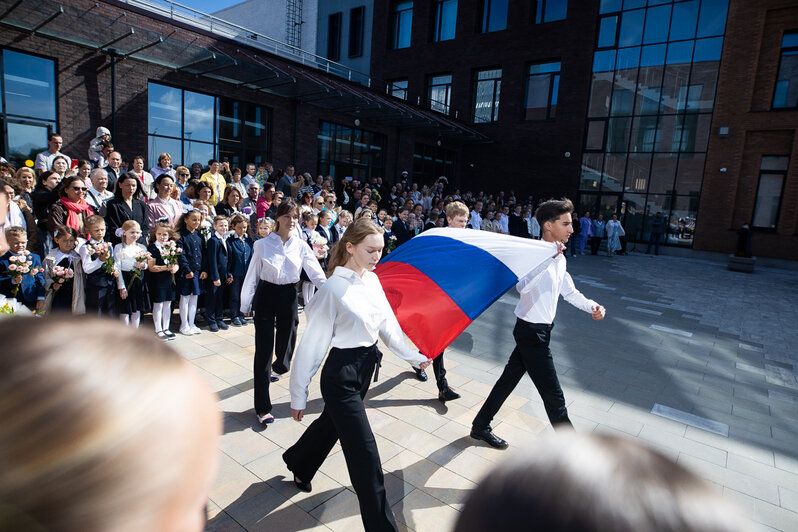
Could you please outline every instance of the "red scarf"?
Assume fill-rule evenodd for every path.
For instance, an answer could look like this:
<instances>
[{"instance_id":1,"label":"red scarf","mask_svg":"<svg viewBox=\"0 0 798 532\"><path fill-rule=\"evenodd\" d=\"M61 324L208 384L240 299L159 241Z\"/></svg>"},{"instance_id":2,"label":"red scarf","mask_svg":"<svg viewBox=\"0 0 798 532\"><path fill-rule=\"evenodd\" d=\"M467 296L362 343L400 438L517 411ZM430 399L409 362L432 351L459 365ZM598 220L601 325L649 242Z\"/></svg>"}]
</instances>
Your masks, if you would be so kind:
<instances>
[{"instance_id":1,"label":"red scarf","mask_svg":"<svg viewBox=\"0 0 798 532\"><path fill-rule=\"evenodd\" d=\"M66 225L74 229L79 233L82 233L83 229L82 225L81 214L87 211L87 215L92 215L94 212L90 205L84 199L74 202L66 197L61 197L59 200L69 213L66 221Z\"/></svg>"}]
</instances>

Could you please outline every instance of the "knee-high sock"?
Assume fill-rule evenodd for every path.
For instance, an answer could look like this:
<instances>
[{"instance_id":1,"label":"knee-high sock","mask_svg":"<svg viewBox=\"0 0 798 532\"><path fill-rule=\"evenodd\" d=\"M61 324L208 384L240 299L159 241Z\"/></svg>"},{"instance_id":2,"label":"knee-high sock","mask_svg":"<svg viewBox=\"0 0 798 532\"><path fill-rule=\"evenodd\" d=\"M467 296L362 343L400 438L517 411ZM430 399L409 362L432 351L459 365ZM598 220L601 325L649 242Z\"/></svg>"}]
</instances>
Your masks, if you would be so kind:
<instances>
[{"instance_id":1,"label":"knee-high sock","mask_svg":"<svg viewBox=\"0 0 798 532\"><path fill-rule=\"evenodd\" d=\"M189 310L189 301L192 296L185 295L181 295L179 303L179 313L181 320L181 329L184 329L190 327Z\"/></svg>"},{"instance_id":2,"label":"knee-high sock","mask_svg":"<svg viewBox=\"0 0 798 532\"><path fill-rule=\"evenodd\" d=\"M195 320L197 309L198 295L190 295L189 298L188 308L189 322L190 326L195 327Z\"/></svg>"},{"instance_id":3,"label":"knee-high sock","mask_svg":"<svg viewBox=\"0 0 798 532\"><path fill-rule=\"evenodd\" d=\"M153 321L156 333L163 331L162 324L163 305L166 303L160 302L153 303L152 313Z\"/></svg>"},{"instance_id":4,"label":"knee-high sock","mask_svg":"<svg viewBox=\"0 0 798 532\"><path fill-rule=\"evenodd\" d=\"M120 318L122 322L126 325L129 325L130 323L130 314L120 314Z\"/></svg>"},{"instance_id":5,"label":"knee-high sock","mask_svg":"<svg viewBox=\"0 0 798 532\"><path fill-rule=\"evenodd\" d=\"M133 327L137 329L140 325L141 311L137 311L131 314L131 320L130 320Z\"/></svg>"},{"instance_id":6,"label":"knee-high sock","mask_svg":"<svg viewBox=\"0 0 798 532\"><path fill-rule=\"evenodd\" d=\"M162 315L161 330L165 331L169 331L172 312L171 305L171 301L166 301L161 303L163 307L162 310Z\"/></svg>"}]
</instances>

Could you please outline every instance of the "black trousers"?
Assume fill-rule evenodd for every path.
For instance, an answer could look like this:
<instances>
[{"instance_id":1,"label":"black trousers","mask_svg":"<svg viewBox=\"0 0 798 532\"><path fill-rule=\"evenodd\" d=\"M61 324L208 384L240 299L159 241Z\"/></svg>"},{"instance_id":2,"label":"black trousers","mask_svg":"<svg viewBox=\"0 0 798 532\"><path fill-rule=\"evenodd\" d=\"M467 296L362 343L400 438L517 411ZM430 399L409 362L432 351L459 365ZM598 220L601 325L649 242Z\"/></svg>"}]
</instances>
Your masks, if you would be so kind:
<instances>
[{"instance_id":1,"label":"black trousers","mask_svg":"<svg viewBox=\"0 0 798 532\"><path fill-rule=\"evenodd\" d=\"M591 254L596 256L599 250L602 238L603 237L601 237L594 236L590 238Z\"/></svg>"},{"instance_id":2,"label":"black trousers","mask_svg":"<svg viewBox=\"0 0 798 532\"><path fill-rule=\"evenodd\" d=\"M288 371L295 347L298 322L296 284L277 285L261 280L257 287L253 303L255 332L254 378L254 405L257 414L265 414L271 412L272 406L269 394L269 378L273 365L275 372L282 374ZM276 358L272 365L272 352Z\"/></svg>"},{"instance_id":3,"label":"black trousers","mask_svg":"<svg viewBox=\"0 0 798 532\"><path fill-rule=\"evenodd\" d=\"M209 323L223 321L224 313L224 299L225 279L220 279L221 283L220 286L214 286L213 282L209 278L207 281L206 304L206 318Z\"/></svg>"},{"instance_id":4,"label":"black trousers","mask_svg":"<svg viewBox=\"0 0 798 532\"><path fill-rule=\"evenodd\" d=\"M85 296L86 314L90 316L94 314L98 317L113 317L115 314L116 290L116 280L114 278L109 282L94 283L87 281L85 287Z\"/></svg>"},{"instance_id":5,"label":"black trousers","mask_svg":"<svg viewBox=\"0 0 798 532\"><path fill-rule=\"evenodd\" d=\"M375 344L369 347L342 349L332 348L321 373L321 391L325 405L320 417L314 421L296 443L283 454L283 458L289 469L302 481L311 481L335 444L340 439L351 482L358 497L363 524L366 532L396 531L397 527L387 499L381 463L375 439L368 420L363 402L376 367L382 356Z\"/></svg>"},{"instance_id":6,"label":"black trousers","mask_svg":"<svg viewBox=\"0 0 798 532\"><path fill-rule=\"evenodd\" d=\"M231 318L240 317L238 318L243 318L244 316L240 309L241 292L245 276L233 276L233 281L228 285L229 291L229 309Z\"/></svg>"},{"instance_id":7,"label":"black trousers","mask_svg":"<svg viewBox=\"0 0 798 532\"><path fill-rule=\"evenodd\" d=\"M557 375L549 345L553 324L532 324L518 318L513 333L516 345L502 373L473 422L473 428L479 430L487 428L494 417L510 394L515 388L524 374L528 373L541 396L549 419L555 428L572 427L567 411L563 393Z\"/></svg>"},{"instance_id":8,"label":"black trousers","mask_svg":"<svg viewBox=\"0 0 798 532\"><path fill-rule=\"evenodd\" d=\"M442 391L448 387L448 383L445 377L446 373L446 370L444 366L444 352L433 359L432 362L433 371L438 389Z\"/></svg>"}]
</instances>

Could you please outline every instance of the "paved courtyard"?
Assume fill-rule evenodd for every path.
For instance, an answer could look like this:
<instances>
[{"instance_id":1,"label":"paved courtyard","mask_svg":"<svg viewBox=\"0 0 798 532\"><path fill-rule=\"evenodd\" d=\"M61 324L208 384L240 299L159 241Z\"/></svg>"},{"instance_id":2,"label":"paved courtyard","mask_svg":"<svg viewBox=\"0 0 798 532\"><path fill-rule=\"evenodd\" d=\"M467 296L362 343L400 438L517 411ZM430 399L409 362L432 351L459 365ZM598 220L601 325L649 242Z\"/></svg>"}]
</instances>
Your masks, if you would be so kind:
<instances>
[{"instance_id":1,"label":"paved courtyard","mask_svg":"<svg viewBox=\"0 0 798 532\"><path fill-rule=\"evenodd\" d=\"M753 521L752 529L798 531L798 333L795 306L798 301L798 272L761 269L752 275L729 272L719 263L683 258L634 254L626 257L576 257L568 263L578 288L607 308L607 318L601 323L561 301L551 344L576 431L618 434L657 449L712 483ZM401 529L442 532L451 530L466 495L492 466L551 429L531 381L525 377L497 417L493 430L511 443L505 453L468 438L470 422L500 372L513 346L511 333L516 295L512 289L467 329L447 351L448 379L463 398L445 405L437 401L435 382L419 383L403 361L386 350L379 382L373 385L367 401L384 468L389 499ZM179 339L172 344L199 368L219 395L219 405L226 417L220 446L221 468L211 495L209 530L230 531L363 530L340 447L336 447L314 480L312 494L297 492L281 459L282 451L293 443L322 409L317 379L311 387L308 414L300 425L290 419L287 378L271 386L277 421L266 429L257 425L252 409L253 326Z\"/></svg>"}]
</instances>

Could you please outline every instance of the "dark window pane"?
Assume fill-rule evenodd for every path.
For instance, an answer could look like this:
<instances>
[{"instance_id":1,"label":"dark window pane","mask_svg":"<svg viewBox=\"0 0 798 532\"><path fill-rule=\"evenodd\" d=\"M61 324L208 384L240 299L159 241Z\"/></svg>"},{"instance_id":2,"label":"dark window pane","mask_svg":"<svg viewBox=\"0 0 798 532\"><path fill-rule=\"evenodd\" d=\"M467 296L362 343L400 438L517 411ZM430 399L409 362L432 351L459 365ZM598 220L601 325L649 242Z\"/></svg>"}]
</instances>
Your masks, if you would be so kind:
<instances>
[{"instance_id":1,"label":"dark window pane","mask_svg":"<svg viewBox=\"0 0 798 532\"><path fill-rule=\"evenodd\" d=\"M585 149L588 150L602 150L604 146L604 136L606 121L602 120L596 120L588 122L588 126Z\"/></svg>"},{"instance_id":2,"label":"dark window pane","mask_svg":"<svg viewBox=\"0 0 798 532\"><path fill-rule=\"evenodd\" d=\"M641 67L656 66L662 65L665 63L666 45L662 44L657 45L643 46L642 48L641 59L640 63Z\"/></svg>"},{"instance_id":3,"label":"dark window pane","mask_svg":"<svg viewBox=\"0 0 798 532\"><path fill-rule=\"evenodd\" d=\"M782 49L774 96L773 108L791 108L798 107L798 50L791 48L786 49ZM792 36L797 34L786 34L785 40Z\"/></svg>"},{"instance_id":4,"label":"dark window pane","mask_svg":"<svg viewBox=\"0 0 798 532\"><path fill-rule=\"evenodd\" d=\"M777 223L784 177L784 174L762 174L760 177L752 224L755 227L775 229Z\"/></svg>"},{"instance_id":5,"label":"dark window pane","mask_svg":"<svg viewBox=\"0 0 798 532\"><path fill-rule=\"evenodd\" d=\"M602 191L608 191L619 192L623 190L623 186L626 169L627 158L626 154L607 154L605 158L604 169L601 187Z\"/></svg>"},{"instance_id":6,"label":"dark window pane","mask_svg":"<svg viewBox=\"0 0 798 532\"><path fill-rule=\"evenodd\" d=\"M386 88L386 92L392 96L405 100L407 100L408 94L408 80L396 80L388 82Z\"/></svg>"},{"instance_id":7,"label":"dark window pane","mask_svg":"<svg viewBox=\"0 0 798 532\"><path fill-rule=\"evenodd\" d=\"M683 64L691 62L693 45L693 41L687 41L685 42L681 42L671 43L668 45L667 60L666 59L667 64Z\"/></svg>"},{"instance_id":8,"label":"dark window pane","mask_svg":"<svg viewBox=\"0 0 798 532\"><path fill-rule=\"evenodd\" d=\"M443 113L449 113L451 93L452 77L449 73L448 75L433 76L429 79L428 94L429 108L435 111Z\"/></svg>"},{"instance_id":9,"label":"dark window pane","mask_svg":"<svg viewBox=\"0 0 798 532\"><path fill-rule=\"evenodd\" d=\"M435 0L433 7L433 41L443 41L453 39L455 36L457 8L457 0Z\"/></svg>"},{"instance_id":10,"label":"dark window pane","mask_svg":"<svg viewBox=\"0 0 798 532\"><path fill-rule=\"evenodd\" d=\"M782 43L782 48L787 48L798 47L798 33L788 33L783 36Z\"/></svg>"},{"instance_id":11,"label":"dark window pane","mask_svg":"<svg viewBox=\"0 0 798 532\"><path fill-rule=\"evenodd\" d=\"M646 5L646 0L624 0L624 7L623 5L624 10L628 10L643 7Z\"/></svg>"},{"instance_id":12,"label":"dark window pane","mask_svg":"<svg viewBox=\"0 0 798 532\"><path fill-rule=\"evenodd\" d=\"M631 118L627 117L622 118L611 118L608 123L607 144L607 152L626 152L628 148L629 132L631 122Z\"/></svg>"},{"instance_id":13,"label":"dark window pane","mask_svg":"<svg viewBox=\"0 0 798 532\"><path fill-rule=\"evenodd\" d=\"M342 20L342 13L338 12L330 15L328 21L327 58L333 61L338 61L340 57L341 24Z\"/></svg>"},{"instance_id":14,"label":"dark window pane","mask_svg":"<svg viewBox=\"0 0 798 532\"><path fill-rule=\"evenodd\" d=\"M20 167L28 160L35 161L36 155L40 152L47 148L48 124L35 125L31 124L23 124L7 121L7 131L8 147L7 158L13 161L21 163Z\"/></svg>"},{"instance_id":15,"label":"dark window pane","mask_svg":"<svg viewBox=\"0 0 798 532\"><path fill-rule=\"evenodd\" d=\"M474 107L472 111L472 118L474 122L481 123L494 121L498 119L498 114L501 79L501 69L490 70L478 71L476 75L474 94Z\"/></svg>"},{"instance_id":16,"label":"dark window pane","mask_svg":"<svg viewBox=\"0 0 798 532\"><path fill-rule=\"evenodd\" d=\"M676 190L678 194L699 194L701 187L705 163L705 154L680 154L676 183Z\"/></svg>"},{"instance_id":17,"label":"dark window pane","mask_svg":"<svg viewBox=\"0 0 798 532\"><path fill-rule=\"evenodd\" d=\"M650 177L650 173L652 158L651 154L633 154L629 154L629 158L627 166L626 177L624 186L625 190L636 192L644 192L647 188Z\"/></svg>"},{"instance_id":18,"label":"dark window pane","mask_svg":"<svg viewBox=\"0 0 798 532\"><path fill-rule=\"evenodd\" d=\"M182 142L178 139L172 139L159 137L150 135L149 138L148 160L149 168L158 164L158 158L161 153L169 153L173 162L173 166L181 165L189 166L193 162L200 162L205 165L208 159L197 161L187 161L183 159L182 152Z\"/></svg>"},{"instance_id":19,"label":"dark window pane","mask_svg":"<svg viewBox=\"0 0 798 532\"><path fill-rule=\"evenodd\" d=\"M593 72L610 72L614 70L616 55L616 50L607 50L609 51L596 52L594 55L593 68Z\"/></svg>"},{"instance_id":20,"label":"dark window pane","mask_svg":"<svg viewBox=\"0 0 798 532\"><path fill-rule=\"evenodd\" d=\"M620 11L622 7L622 0L601 0L600 2L599 13L601 14L613 12Z\"/></svg>"},{"instance_id":21,"label":"dark window pane","mask_svg":"<svg viewBox=\"0 0 798 532\"><path fill-rule=\"evenodd\" d=\"M365 8L361 6L350 10L349 33L349 42L348 53L349 57L358 57L362 55L363 51L364 16Z\"/></svg>"},{"instance_id":22,"label":"dark window pane","mask_svg":"<svg viewBox=\"0 0 798 532\"><path fill-rule=\"evenodd\" d=\"M784 172L787 171L789 164L789 156L763 156L761 162L760 169L763 170L780 171Z\"/></svg>"},{"instance_id":23,"label":"dark window pane","mask_svg":"<svg viewBox=\"0 0 798 532\"><path fill-rule=\"evenodd\" d=\"M54 61L8 50L2 51L4 75L3 85L5 92L5 109L7 113L21 116L52 120L56 120L56 102Z\"/></svg>"},{"instance_id":24,"label":"dark window pane","mask_svg":"<svg viewBox=\"0 0 798 532\"><path fill-rule=\"evenodd\" d=\"M508 0L483 0L482 7L481 32L484 33L503 30L506 29L508 6Z\"/></svg>"},{"instance_id":25,"label":"dark window pane","mask_svg":"<svg viewBox=\"0 0 798 532\"><path fill-rule=\"evenodd\" d=\"M674 40L691 39L695 37L697 17L698 15L698 0L688 1L674 4L670 32L670 40Z\"/></svg>"},{"instance_id":26,"label":"dark window pane","mask_svg":"<svg viewBox=\"0 0 798 532\"><path fill-rule=\"evenodd\" d=\"M413 6L413 1L399 1L393 3L392 10L392 30L391 47L395 49L410 47Z\"/></svg>"},{"instance_id":27,"label":"dark window pane","mask_svg":"<svg viewBox=\"0 0 798 532\"><path fill-rule=\"evenodd\" d=\"M253 148L261 150L264 154L268 153L269 145L269 135L268 122L270 117L268 109L263 107L252 104L247 104L246 118L244 131L245 135L245 145L249 148Z\"/></svg>"},{"instance_id":28,"label":"dark window pane","mask_svg":"<svg viewBox=\"0 0 798 532\"><path fill-rule=\"evenodd\" d=\"M241 141L242 129L241 103L236 101L225 99L220 99L219 122L219 135L220 141Z\"/></svg>"},{"instance_id":29,"label":"dark window pane","mask_svg":"<svg viewBox=\"0 0 798 532\"><path fill-rule=\"evenodd\" d=\"M668 65L664 71L663 84L663 88L661 98L661 112L667 114L683 111L687 100L688 88L687 84L689 79L690 63L685 64Z\"/></svg>"},{"instance_id":30,"label":"dark window pane","mask_svg":"<svg viewBox=\"0 0 798 532\"><path fill-rule=\"evenodd\" d=\"M632 103L634 94L631 90L625 89L621 89L616 86L612 96L612 104L611 113L613 116L632 115Z\"/></svg>"},{"instance_id":31,"label":"dark window pane","mask_svg":"<svg viewBox=\"0 0 798 532\"><path fill-rule=\"evenodd\" d=\"M597 190L601 179L601 175L604 155L600 153L587 153L583 155L579 187L581 190Z\"/></svg>"},{"instance_id":32,"label":"dark window pane","mask_svg":"<svg viewBox=\"0 0 798 532\"><path fill-rule=\"evenodd\" d=\"M537 22L551 22L566 19L567 5L567 0L538 0L538 12L542 11L537 18Z\"/></svg>"},{"instance_id":33,"label":"dark window pane","mask_svg":"<svg viewBox=\"0 0 798 532\"><path fill-rule=\"evenodd\" d=\"M673 151L673 139L676 126L676 119L675 115L663 115L659 117L655 151L660 152L669 152Z\"/></svg>"},{"instance_id":34,"label":"dark window pane","mask_svg":"<svg viewBox=\"0 0 798 532\"><path fill-rule=\"evenodd\" d=\"M701 39L695 41L695 49L693 61L696 63L707 61L720 61L723 42L723 37L715 37L717 38Z\"/></svg>"},{"instance_id":35,"label":"dark window pane","mask_svg":"<svg viewBox=\"0 0 798 532\"><path fill-rule=\"evenodd\" d=\"M632 74L625 74L625 76L634 82L636 79L636 68L639 64L641 47L633 47L631 48L625 48L618 50L616 70L621 71L629 69Z\"/></svg>"},{"instance_id":36,"label":"dark window pane","mask_svg":"<svg viewBox=\"0 0 798 532\"><path fill-rule=\"evenodd\" d=\"M644 38L643 39L644 44L662 43L667 41L668 33L668 25L667 21L670 19L671 5L666 5L647 9Z\"/></svg>"},{"instance_id":37,"label":"dark window pane","mask_svg":"<svg viewBox=\"0 0 798 532\"><path fill-rule=\"evenodd\" d=\"M608 17L603 17L600 22L598 45L599 48L611 47L615 45L618 17L616 16L610 16Z\"/></svg>"},{"instance_id":38,"label":"dark window pane","mask_svg":"<svg viewBox=\"0 0 798 532\"><path fill-rule=\"evenodd\" d=\"M638 10L636 11L624 12L621 19L621 23L619 37L618 41L620 46L632 46L641 44L645 10Z\"/></svg>"},{"instance_id":39,"label":"dark window pane","mask_svg":"<svg viewBox=\"0 0 798 532\"><path fill-rule=\"evenodd\" d=\"M610 98L612 88L613 72L608 72L594 73L592 79L589 108L588 113L588 117L602 117L607 116L609 110Z\"/></svg>"},{"instance_id":40,"label":"dark window pane","mask_svg":"<svg viewBox=\"0 0 798 532\"><path fill-rule=\"evenodd\" d=\"M215 156L215 148L213 144L198 142L191 142L187 141L183 143L184 157L184 162L200 162L204 165Z\"/></svg>"},{"instance_id":41,"label":"dark window pane","mask_svg":"<svg viewBox=\"0 0 798 532\"><path fill-rule=\"evenodd\" d=\"M526 113L525 118L528 120L541 120L547 118L547 111L549 102L551 83L551 76L545 75L539 76L529 76L527 84L526 107Z\"/></svg>"},{"instance_id":42,"label":"dark window pane","mask_svg":"<svg viewBox=\"0 0 798 532\"><path fill-rule=\"evenodd\" d=\"M697 37L704 37L724 34L728 7L728 0L702 0L701 8L698 23Z\"/></svg>"},{"instance_id":43,"label":"dark window pane","mask_svg":"<svg viewBox=\"0 0 798 532\"><path fill-rule=\"evenodd\" d=\"M648 192L658 194L671 193L674 188L674 181L676 173L678 158L677 154L656 154L653 159L652 163L652 167Z\"/></svg>"},{"instance_id":44,"label":"dark window pane","mask_svg":"<svg viewBox=\"0 0 798 532\"><path fill-rule=\"evenodd\" d=\"M214 142L214 116L215 112L216 98L212 96L196 93L189 91L184 91L184 136L186 140Z\"/></svg>"},{"instance_id":45,"label":"dark window pane","mask_svg":"<svg viewBox=\"0 0 798 532\"><path fill-rule=\"evenodd\" d=\"M180 137L182 133L182 90L157 84L148 83L148 130L150 134Z\"/></svg>"},{"instance_id":46,"label":"dark window pane","mask_svg":"<svg viewBox=\"0 0 798 532\"><path fill-rule=\"evenodd\" d=\"M650 152L654 151L654 146L657 124L657 116L643 116L641 117L635 117L632 128L630 152Z\"/></svg>"}]
</instances>

